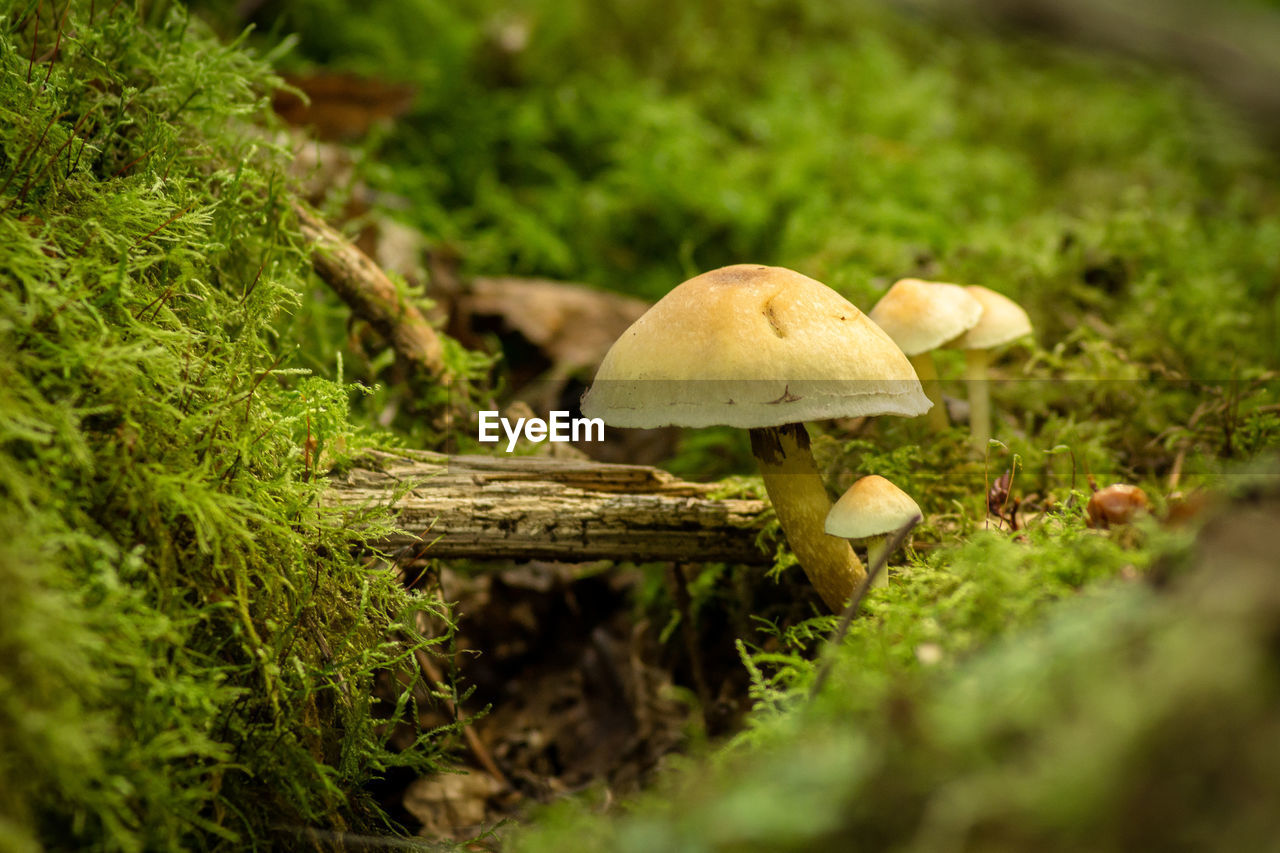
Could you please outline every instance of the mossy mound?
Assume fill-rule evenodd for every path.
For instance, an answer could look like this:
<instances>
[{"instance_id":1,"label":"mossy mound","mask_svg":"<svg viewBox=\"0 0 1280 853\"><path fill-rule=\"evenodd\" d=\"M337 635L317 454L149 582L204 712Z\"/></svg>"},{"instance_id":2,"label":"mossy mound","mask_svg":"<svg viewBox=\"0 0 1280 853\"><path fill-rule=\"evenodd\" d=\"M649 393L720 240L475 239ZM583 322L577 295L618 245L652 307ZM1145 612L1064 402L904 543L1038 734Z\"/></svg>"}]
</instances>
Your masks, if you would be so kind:
<instances>
[{"instance_id":1,"label":"mossy mound","mask_svg":"<svg viewBox=\"0 0 1280 853\"><path fill-rule=\"evenodd\" d=\"M1280 490L1272 473L1268 490L1254 491L1211 521L1192 549L1165 537L1166 556L1149 568L1129 566L1115 582L1099 584L1072 600L1045 607L1084 575L1053 577L1070 564L1101 576L1116 568L1125 551L1103 537L1068 536L1084 552L1075 560L1037 544L1017 545L985 536L956 553L946 572L925 580L939 606L918 609L930 592L898 590L872 600L871 617L856 623L826 689L810 703L808 673L776 688L762 680L756 727L707 765L674 768L657 790L604 817L581 801L559 805L511 841L511 850L808 850L981 851L1271 850L1280 827L1273 800L1280 783L1280 685L1276 640L1280 630L1274 531L1267 524L1280 510ZM777 654L755 658L767 664L799 662ZM1021 584L1044 587L1039 603Z\"/></svg>"},{"instance_id":2,"label":"mossy mound","mask_svg":"<svg viewBox=\"0 0 1280 853\"><path fill-rule=\"evenodd\" d=\"M413 686L414 612L431 605L403 591L390 571L354 556L379 515L346 519L318 507L318 468L357 440L347 421L348 387L289 369L294 345L273 330L297 304L308 270L296 231L284 213L281 157L257 128L275 81L266 63L212 38L200 23L163 4L145 21L130 3L8 3L0 14L0 663L0 847L130 850L253 846L292 826L363 827L381 823L380 812L359 787L392 763L429 767L438 756L426 738L410 753L392 754L379 721L400 708L378 708L371 694L375 672L390 668Z\"/></svg>"}]
</instances>

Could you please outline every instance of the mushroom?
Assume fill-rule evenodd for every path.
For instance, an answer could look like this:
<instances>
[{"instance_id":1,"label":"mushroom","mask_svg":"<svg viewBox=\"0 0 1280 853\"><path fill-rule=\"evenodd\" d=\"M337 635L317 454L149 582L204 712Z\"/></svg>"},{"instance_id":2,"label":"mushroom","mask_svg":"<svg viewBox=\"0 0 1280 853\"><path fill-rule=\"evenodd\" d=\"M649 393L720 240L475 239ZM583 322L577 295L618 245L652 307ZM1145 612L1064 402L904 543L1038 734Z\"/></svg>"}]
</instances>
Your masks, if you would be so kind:
<instances>
[{"instance_id":1,"label":"mushroom","mask_svg":"<svg viewBox=\"0 0 1280 853\"><path fill-rule=\"evenodd\" d=\"M866 574L848 542L825 534L822 528L831 503L810 451L806 420L893 414L916 417L930 407L909 362L892 340L853 305L822 283L785 268L756 265L734 265L704 273L677 286L636 321L610 348L582 402L583 415L600 418L610 426L640 428L725 425L750 429L751 446L784 533L811 582L829 607L839 611Z\"/></svg>"},{"instance_id":2,"label":"mushroom","mask_svg":"<svg viewBox=\"0 0 1280 853\"><path fill-rule=\"evenodd\" d=\"M947 347L966 350L966 367L965 376L969 389L971 441L980 452L985 452L990 436L990 400L987 369L995 349L1031 333L1032 327L1027 314L1017 303L1001 294L981 286L972 285L965 288L983 307L982 314L977 324L948 344Z\"/></svg>"},{"instance_id":3,"label":"mushroom","mask_svg":"<svg viewBox=\"0 0 1280 853\"><path fill-rule=\"evenodd\" d=\"M913 499L886 478L878 475L867 475L853 483L827 514L824 530L830 535L852 540L867 540L867 564L873 567L884 554L888 535L901 528L911 519L924 516ZM888 585L888 574L886 570L875 577L873 586Z\"/></svg>"},{"instance_id":4,"label":"mushroom","mask_svg":"<svg viewBox=\"0 0 1280 853\"><path fill-rule=\"evenodd\" d=\"M936 368L931 351L956 338L977 324L983 312L982 304L960 285L907 278L898 281L890 288L868 314L898 345L909 358L921 382L925 393L933 405L928 414L930 427L935 431L945 430L949 424Z\"/></svg>"},{"instance_id":5,"label":"mushroom","mask_svg":"<svg viewBox=\"0 0 1280 853\"><path fill-rule=\"evenodd\" d=\"M1094 492L1087 503L1088 527L1106 529L1114 525L1130 524L1140 513L1146 512L1149 506L1147 496L1141 488L1133 485L1117 483Z\"/></svg>"}]
</instances>

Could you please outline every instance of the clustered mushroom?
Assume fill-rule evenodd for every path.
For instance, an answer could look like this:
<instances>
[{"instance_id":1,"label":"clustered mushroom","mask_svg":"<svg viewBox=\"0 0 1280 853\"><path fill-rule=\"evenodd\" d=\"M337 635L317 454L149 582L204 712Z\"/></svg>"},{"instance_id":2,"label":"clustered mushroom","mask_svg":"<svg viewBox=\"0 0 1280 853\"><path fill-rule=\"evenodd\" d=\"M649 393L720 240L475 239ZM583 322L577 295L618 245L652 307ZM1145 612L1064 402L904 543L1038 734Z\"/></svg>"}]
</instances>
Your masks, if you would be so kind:
<instances>
[{"instance_id":1,"label":"clustered mushroom","mask_svg":"<svg viewBox=\"0 0 1280 853\"><path fill-rule=\"evenodd\" d=\"M812 456L804 421L845 417L923 414L930 405L905 354L866 315L826 285L786 268L756 265L734 265L704 273L678 285L637 320L610 348L581 404L584 416L601 418L608 426L643 428L724 425L750 429L751 445L783 532L811 582L829 607L840 610L865 577L865 570L847 541L825 534L823 525L832 504Z\"/></svg>"},{"instance_id":2,"label":"clustered mushroom","mask_svg":"<svg viewBox=\"0 0 1280 853\"><path fill-rule=\"evenodd\" d=\"M784 534L811 582L830 609L840 610L865 578L865 570L848 540L869 539L868 558L875 561L885 536L921 513L917 504L881 476L859 479L834 508L810 451L806 420L889 415L916 416L932 409L935 429L948 424L930 351L944 345L969 350L971 394L987 393L982 376L990 350L1031 331L1025 313L1009 300L986 289L908 279L896 283L869 317L824 284L783 267L741 264L705 272L678 285L627 329L605 356L581 405L583 414L611 426L637 428L724 425L749 429L752 450ZM986 444L987 404L975 398L971 405L974 440ZM916 372L928 383L928 397Z\"/></svg>"},{"instance_id":3,"label":"clustered mushroom","mask_svg":"<svg viewBox=\"0 0 1280 853\"><path fill-rule=\"evenodd\" d=\"M868 314L898 345L909 358L932 405L928 414L930 427L935 431L947 429L949 422L932 351L955 339L976 325L982 314L983 306L960 285L925 281L917 279L902 279L892 286Z\"/></svg>"},{"instance_id":4,"label":"clustered mushroom","mask_svg":"<svg viewBox=\"0 0 1280 853\"><path fill-rule=\"evenodd\" d=\"M982 286L966 286L913 279L904 279L895 283L868 314L888 333L909 357L933 406L929 413L929 422L934 431L945 429L949 424L931 351L941 348L963 349L966 353L966 381L969 393L971 441L980 452L985 450L990 437L990 403L987 368L994 350L1030 333L1032 329L1027 313L1009 298Z\"/></svg>"},{"instance_id":5,"label":"clustered mushroom","mask_svg":"<svg viewBox=\"0 0 1280 853\"><path fill-rule=\"evenodd\" d=\"M969 392L970 411L969 415L971 439L975 448L985 453L990 437L990 392L987 369L995 350L1031 333L1032 328L1028 315L1017 303L1005 296L982 286L967 286L966 291L982 305L982 312L977 323L958 338L949 343L947 347L965 350L966 368L965 377Z\"/></svg>"}]
</instances>

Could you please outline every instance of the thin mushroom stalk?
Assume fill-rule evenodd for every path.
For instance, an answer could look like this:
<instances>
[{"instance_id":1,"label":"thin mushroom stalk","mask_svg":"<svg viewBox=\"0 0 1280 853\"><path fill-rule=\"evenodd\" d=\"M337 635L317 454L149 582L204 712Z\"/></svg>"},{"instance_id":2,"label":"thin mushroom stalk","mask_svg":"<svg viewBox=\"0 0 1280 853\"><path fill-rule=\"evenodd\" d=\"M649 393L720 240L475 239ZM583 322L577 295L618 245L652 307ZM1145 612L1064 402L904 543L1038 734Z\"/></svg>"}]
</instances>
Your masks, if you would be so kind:
<instances>
[{"instance_id":1,"label":"thin mushroom stalk","mask_svg":"<svg viewBox=\"0 0 1280 853\"><path fill-rule=\"evenodd\" d=\"M927 351L908 357L921 383L923 391L932 404L927 414L929 427L936 432L946 430L950 424L941 390L941 385L932 353Z\"/></svg>"},{"instance_id":2,"label":"thin mushroom stalk","mask_svg":"<svg viewBox=\"0 0 1280 853\"><path fill-rule=\"evenodd\" d=\"M865 578L865 570L848 541L825 533L824 524L832 504L811 453L808 433L802 424L789 424L778 427L750 429L752 450L760 466L765 486L782 528L805 573L824 601L833 611L840 612Z\"/></svg>"},{"instance_id":3,"label":"thin mushroom stalk","mask_svg":"<svg viewBox=\"0 0 1280 853\"><path fill-rule=\"evenodd\" d=\"M888 537L883 535L870 538L866 543L867 565L873 566L883 559L885 563L884 569L876 574L871 585L874 588L884 587L888 585L889 579L889 572L886 549L888 544Z\"/></svg>"},{"instance_id":4,"label":"thin mushroom stalk","mask_svg":"<svg viewBox=\"0 0 1280 853\"><path fill-rule=\"evenodd\" d=\"M966 366L965 377L969 392L970 412L970 432L973 445L980 454L986 453L991 434L990 383L988 377L988 368L993 351L1033 332L1032 325L1025 311L1009 298L982 286L972 285L965 288L982 307L982 313L978 323L947 346L966 351Z\"/></svg>"},{"instance_id":5,"label":"thin mushroom stalk","mask_svg":"<svg viewBox=\"0 0 1280 853\"><path fill-rule=\"evenodd\" d=\"M981 453L985 452L991 435L990 393L989 389L988 370L991 354L987 349L968 349L966 353L966 379L969 390L970 420L971 441L976 449Z\"/></svg>"}]
</instances>

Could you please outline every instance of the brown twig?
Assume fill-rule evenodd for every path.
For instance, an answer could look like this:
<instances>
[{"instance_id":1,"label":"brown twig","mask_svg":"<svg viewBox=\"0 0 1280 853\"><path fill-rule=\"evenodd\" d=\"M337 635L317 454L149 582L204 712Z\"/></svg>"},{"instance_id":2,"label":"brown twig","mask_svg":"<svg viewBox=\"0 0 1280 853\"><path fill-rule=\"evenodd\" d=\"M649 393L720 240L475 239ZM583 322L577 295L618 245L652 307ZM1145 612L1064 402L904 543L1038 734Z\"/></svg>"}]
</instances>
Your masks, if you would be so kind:
<instances>
[{"instance_id":1,"label":"brown twig","mask_svg":"<svg viewBox=\"0 0 1280 853\"><path fill-rule=\"evenodd\" d=\"M266 264L266 259L260 265L251 284L247 287L237 305L239 307L244 305L258 284Z\"/></svg>"},{"instance_id":2,"label":"brown twig","mask_svg":"<svg viewBox=\"0 0 1280 853\"><path fill-rule=\"evenodd\" d=\"M194 206L194 202L174 214L163 223L135 242L131 248L136 248L147 241L168 226L186 214Z\"/></svg>"},{"instance_id":3,"label":"brown twig","mask_svg":"<svg viewBox=\"0 0 1280 853\"><path fill-rule=\"evenodd\" d=\"M469 749L483 769L505 789L510 787L510 783L495 762L490 753L471 726L463 725L462 732ZM415 657L425 677L433 684L443 688L444 682L443 676L423 649L415 648ZM440 698L447 711L455 722L461 722L456 703L446 696Z\"/></svg>"},{"instance_id":4,"label":"brown twig","mask_svg":"<svg viewBox=\"0 0 1280 853\"><path fill-rule=\"evenodd\" d=\"M68 11L71 4L71 0L66 1L63 12L58 21L56 39L49 59L49 63L44 80L41 85L42 90L48 84L57 55L60 49L60 45L63 29Z\"/></svg>"},{"instance_id":5,"label":"brown twig","mask_svg":"<svg viewBox=\"0 0 1280 853\"><path fill-rule=\"evenodd\" d=\"M355 314L371 324L405 361L417 366L433 379L446 378L443 348L437 333L416 306L403 297L382 269L354 244L302 204L295 202L293 208L305 239L312 244L311 260L315 271L347 304Z\"/></svg>"},{"instance_id":6,"label":"brown twig","mask_svg":"<svg viewBox=\"0 0 1280 853\"><path fill-rule=\"evenodd\" d=\"M30 85L33 67L35 63L35 59L38 42L40 15L42 4L42 0L37 5L35 14L31 53L29 59L26 79L26 83Z\"/></svg>"},{"instance_id":7,"label":"brown twig","mask_svg":"<svg viewBox=\"0 0 1280 853\"><path fill-rule=\"evenodd\" d=\"M148 149L130 161L124 164L113 173L112 177L118 177L157 150L159 146L157 145Z\"/></svg>"},{"instance_id":8,"label":"brown twig","mask_svg":"<svg viewBox=\"0 0 1280 853\"><path fill-rule=\"evenodd\" d=\"M62 118L65 112L52 116L46 125L41 135L34 145L28 146L5 182L0 188L0 195L5 192L16 175L26 165L27 161L42 144L50 129L55 122ZM7 211L15 202L16 197L3 209ZM28 180L24 185L24 189L30 180L30 173L28 173Z\"/></svg>"},{"instance_id":9,"label":"brown twig","mask_svg":"<svg viewBox=\"0 0 1280 853\"><path fill-rule=\"evenodd\" d=\"M170 284L162 294L150 303L149 303L135 315L135 320L141 320L142 315L146 313L150 309L154 308L154 312L150 318L150 322L154 322L157 318L160 311L168 300L174 293L174 285Z\"/></svg>"},{"instance_id":10,"label":"brown twig","mask_svg":"<svg viewBox=\"0 0 1280 853\"><path fill-rule=\"evenodd\" d=\"M673 592L680 615L682 633L696 694L700 704L704 725L709 731L712 696L706 677L696 629L693 621L692 602L688 590L688 582L683 563L675 561L672 565Z\"/></svg>"},{"instance_id":11,"label":"brown twig","mask_svg":"<svg viewBox=\"0 0 1280 853\"><path fill-rule=\"evenodd\" d=\"M1184 429L1187 433L1178 442L1178 447L1168 478L1167 490L1171 492L1175 490L1179 484L1186 456L1192 442L1192 433L1202 416L1210 410L1210 401L1206 400L1200 402L1189 417ZM1156 445L1161 439L1179 428L1171 427L1154 438L1148 443L1148 447Z\"/></svg>"}]
</instances>

